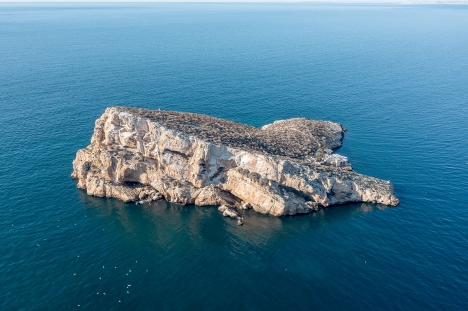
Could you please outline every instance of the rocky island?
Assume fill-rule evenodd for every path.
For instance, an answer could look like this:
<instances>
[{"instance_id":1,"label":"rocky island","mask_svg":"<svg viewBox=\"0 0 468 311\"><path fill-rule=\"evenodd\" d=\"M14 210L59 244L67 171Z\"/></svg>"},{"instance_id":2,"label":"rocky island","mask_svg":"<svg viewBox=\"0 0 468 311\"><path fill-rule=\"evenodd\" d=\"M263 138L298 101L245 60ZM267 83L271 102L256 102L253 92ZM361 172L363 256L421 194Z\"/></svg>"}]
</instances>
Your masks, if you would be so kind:
<instances>
[{"instance_id":1,"label":"rocky island","mask_svg":"<svg viewBox=\"0 0 468 311\"><path fill-rule=\"evenodd\" d=\"M399 204L399 200L395 197L393 185L389 182L354 172L345 157L332 153L342 145L344 130L340 124L327 121L318 121L301 118L277 121L259 128L200 114L121 107L110 107L96 122L90 146L78 151L74 161L72 177L78 180L77 185L91 195L117 198L127 202L143 203L161 199L180 204L217 205L225 216L239 217L241 210L251 208L258 212L278 216L312 212L331 205L352 202L369 202L395 206Z\"/></svg>"}]
</instances>

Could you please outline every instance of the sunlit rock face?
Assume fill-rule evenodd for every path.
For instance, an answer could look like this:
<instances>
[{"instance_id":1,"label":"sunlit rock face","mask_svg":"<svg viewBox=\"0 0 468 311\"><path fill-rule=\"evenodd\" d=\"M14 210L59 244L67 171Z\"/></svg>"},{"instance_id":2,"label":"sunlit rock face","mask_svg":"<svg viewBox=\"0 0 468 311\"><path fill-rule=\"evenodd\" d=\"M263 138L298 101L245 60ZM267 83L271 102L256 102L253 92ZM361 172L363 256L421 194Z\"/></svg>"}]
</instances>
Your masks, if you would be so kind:
<instances>
[{"instance_id":1,"label":"sunlit rock face","mask_svg":"<svg viewBox=\"0 0 468 311\"><path fill-rule=\"evenodd\" d=\"M247 205L258 212L278 216L313 212L330 205L362 201L396 206L400 201L394 196L393 185L389 182L355 173L350 166L342 167L333 166L321 161L322 151L328 149L333 150L340 147L344 132L340 124L326 121L318 121L301 118L277 121L272 124L258 128L230 121L197 114L167 111L156 111L133 108L111 107L96 121L90 146L78 151L74 161L72 177L78 179L78 187L85 189L89 195L117 198L127 202L135 201L140 202L156 200L162 197L168 201L181 204L220 205L241 209Z\"/></svg>"}]
</instances>

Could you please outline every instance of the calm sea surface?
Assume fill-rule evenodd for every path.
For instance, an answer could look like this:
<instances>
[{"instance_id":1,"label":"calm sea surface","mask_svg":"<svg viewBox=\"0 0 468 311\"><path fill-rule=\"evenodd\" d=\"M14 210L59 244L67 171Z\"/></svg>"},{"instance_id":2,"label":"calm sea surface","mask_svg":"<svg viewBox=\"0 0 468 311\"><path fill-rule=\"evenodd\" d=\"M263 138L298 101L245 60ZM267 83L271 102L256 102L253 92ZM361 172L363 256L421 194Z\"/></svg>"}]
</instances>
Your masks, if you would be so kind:
<instances>
[{"instance_id":1,"label":"calm sea surface","mask_svg":"<svg viewBox=\"0 0 468 311\"><path fill-rule=\"evenodd\" d=\"M64 310L78 308L92 310L287 310L468 310L468 6L388 6L291 4L0 4L0 310ZM95 120L111 105L121 105L198 112L260 126L282 118L302 117L337 121L348 129L340 153L348 157L358 172L393 181L401 205L394 208L371 204L352 204L333 207L312 215L278 218L247 212L244 227L238 227L235 220L223 218L215 207L181 206L164 202L140 207L115 200L87 196L70 177L75 152L89 144Z\"/></svg>"}]
</instances>

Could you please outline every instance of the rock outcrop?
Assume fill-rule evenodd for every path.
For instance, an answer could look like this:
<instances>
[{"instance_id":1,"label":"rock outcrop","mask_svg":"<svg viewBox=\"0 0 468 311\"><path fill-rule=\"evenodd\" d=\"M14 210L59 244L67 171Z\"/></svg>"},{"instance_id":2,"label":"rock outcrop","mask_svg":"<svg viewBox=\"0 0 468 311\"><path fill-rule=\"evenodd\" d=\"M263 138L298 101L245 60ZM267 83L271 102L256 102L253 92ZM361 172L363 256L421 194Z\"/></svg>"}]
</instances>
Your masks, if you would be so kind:
<instances>
[{"instance_id":1,"label":"rock outcrop","mask_svg":"<svg viewBox=\"0 0 468 311\"><path fill-rule=\"evenodd\" d=\"M400 202L394 195L393 185L389 182L355 173L350 166L336 167L321 161L323 150L340 148L344 132L340 124L326 121L317 121L301 118L278 121L260 128L198 114L119 107L110 107L96 122L90 146L78 151L74 161L72 177L78 179L78 187L85 189L89 195L117 198L127 202L141 202L155 200L162 197L168 201L182 204L215 205L223 206L223 213L233 216L239 210L251 208L258 212L278 216L313 212L330 205L351 202L371 202L395 206Z\"/></svg>"}]
</instances>

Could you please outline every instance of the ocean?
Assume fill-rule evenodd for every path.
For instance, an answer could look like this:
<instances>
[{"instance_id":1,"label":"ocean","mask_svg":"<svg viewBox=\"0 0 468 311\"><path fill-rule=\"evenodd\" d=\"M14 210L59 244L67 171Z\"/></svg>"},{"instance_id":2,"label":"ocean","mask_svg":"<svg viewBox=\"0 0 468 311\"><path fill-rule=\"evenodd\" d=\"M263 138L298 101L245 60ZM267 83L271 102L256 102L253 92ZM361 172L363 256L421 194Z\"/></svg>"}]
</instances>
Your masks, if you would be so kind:
<instances>
[{"instance_id":1,"label":"ocean","mask_svg":"<svg viewBox=\"0 0 468 311\"><path fill-rule=\"evenodd\" d=\"M0 238L0 310L8 310L376 310L468 310L468 5L350 5L301 3L291 4L128 4L27 4L1 3L0 8ZM244 226L222 216L215 207L180 206L161 201L156 204L139 206L111 199L86 196L70 176L75 152L89 144L95 121L110 105L197 112L259 126L281 119L301 117L339 122L348 130L338 153L347 156L357 172L391 181L402 204L393 208L372 204L350 204L334 206L314 214L278 218L247 211Z\"/></svg>"}]
</instances>

